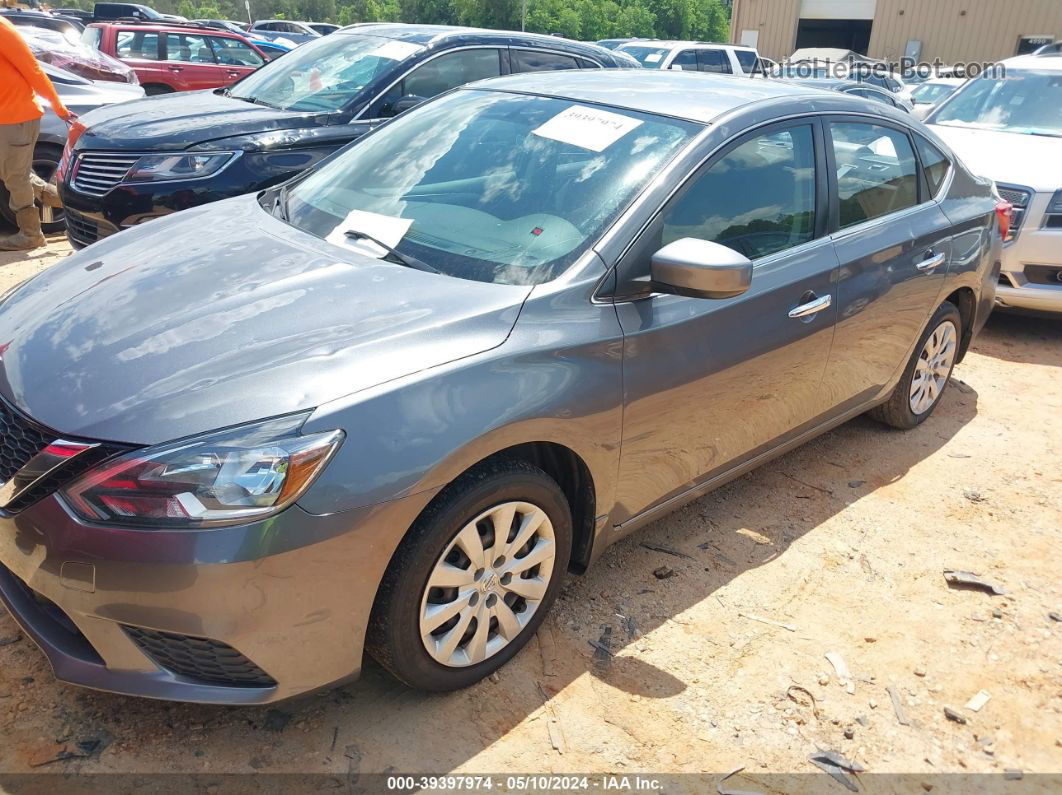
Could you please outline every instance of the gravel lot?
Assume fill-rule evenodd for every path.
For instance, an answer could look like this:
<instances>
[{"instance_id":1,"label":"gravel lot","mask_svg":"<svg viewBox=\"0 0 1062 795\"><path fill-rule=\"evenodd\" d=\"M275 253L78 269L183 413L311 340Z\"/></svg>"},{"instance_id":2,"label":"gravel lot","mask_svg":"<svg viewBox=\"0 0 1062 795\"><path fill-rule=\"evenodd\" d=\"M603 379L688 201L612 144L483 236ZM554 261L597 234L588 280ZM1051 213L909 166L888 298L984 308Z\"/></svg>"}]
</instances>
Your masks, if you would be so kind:
<instances>
[{"instance_id":1,"label":"gravel lot","mask_svg":"<svg viewBox=\"0 0 1062 795\"><path fill-rule=\"evenodd\" d=\"M1062 772L1062 625L1048 616L1062 609L1062 321L995 315L961 367L934 418L906 434L860 418L673 514L612 548L588 576L572 580L539 637L493 680L448 696L424 696L395 684L370 662L361 681L344 688L267 708L221 708L154 702L88 691L56 683L40 651L0 612L0 772L320 772L343 776L358 772L725 772L744 764L743 790L755 787L758 773L814 771L806 757L817 748L836 749L873 772ZM0 255L0 290L27 277L69 253L58 239L44 253ZM1003 597L947 587L944 568L975 571L1008 591ZM852 673L846 689L825 654L837 652ZM982 689L991 697L978 712L965 705ZM910 725L898 722L890 687ZM967 722L950 721L943 708L955 709ZM674 572L662 580L653 574L663 566ZM611 655L590 645L601 638Z\"/></svg>"}]
</instances>

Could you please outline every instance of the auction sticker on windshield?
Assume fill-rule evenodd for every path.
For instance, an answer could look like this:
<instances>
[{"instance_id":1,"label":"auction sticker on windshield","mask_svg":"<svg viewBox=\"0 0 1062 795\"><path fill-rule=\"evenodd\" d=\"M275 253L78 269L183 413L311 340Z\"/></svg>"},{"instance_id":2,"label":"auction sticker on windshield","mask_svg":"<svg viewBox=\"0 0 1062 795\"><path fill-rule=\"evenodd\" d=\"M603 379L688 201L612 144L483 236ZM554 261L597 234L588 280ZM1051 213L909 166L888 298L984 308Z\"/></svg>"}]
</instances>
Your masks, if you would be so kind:
<instances>
[{"instance_id":1,"label":"auction sticker on windshield","mask_svg":"<svg viewBox=\"0 0 1062 795\"><path fill-rule=\"evenodd\" d=\"M573 105L555 116L533 131L534 135L573 145L596 152L600 152L640 125L642 121L619 114L587 106Z\"/></svg>"}]
</instances>

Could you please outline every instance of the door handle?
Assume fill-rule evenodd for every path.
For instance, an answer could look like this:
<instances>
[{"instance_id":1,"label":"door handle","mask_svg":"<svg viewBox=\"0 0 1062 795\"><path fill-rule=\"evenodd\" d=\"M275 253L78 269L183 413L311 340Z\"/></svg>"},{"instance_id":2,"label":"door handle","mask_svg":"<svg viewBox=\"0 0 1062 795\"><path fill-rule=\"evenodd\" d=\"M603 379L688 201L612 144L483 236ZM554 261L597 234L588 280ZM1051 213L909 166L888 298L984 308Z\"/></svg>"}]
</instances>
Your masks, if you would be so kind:
<instances>
[{"instance_id":1,"label":"door handle","mask_svg":"<svg viewBox=\"0 0 1062 795\"><path fill-rule=\"evenodd\" d=\"M229 77L236 77L240 76L238 72L233 70L229 70L227 73Z\"/></svg>"},{"instance_id":2,"label":"door handle","mask_svg":"<svg viewBox=\"0 0 1062 795\"><path fill-rule=\"evenodd\" d=\"M170 71L175 72L179 72L183 71L183 67L175 66L172 66L168 67Z\"/></svg>"},{"instance_id":3,"label":"door handle","mask_svg":"<svg viewBox=\"0 0 1062 795\"><path fill-rule=\"evenodd\" d=\"M925 259L917 264L916 267L919 271L926 272L931 272L945 262L946 257L943 253L932 255L932 251L927 251Z\"/></svg>"},{"instance_id":4,"label":"door handle","mask_svg":"<svg viewBox=\"0 0 1062 795\"><path fill-rule=\"evenodd\" d=\"M800 318L812 316L830 307L832 303L832 296L828 294L804 304L798 306L789 311L788 316L791 318Z\"/></svg>"}]
</instances>

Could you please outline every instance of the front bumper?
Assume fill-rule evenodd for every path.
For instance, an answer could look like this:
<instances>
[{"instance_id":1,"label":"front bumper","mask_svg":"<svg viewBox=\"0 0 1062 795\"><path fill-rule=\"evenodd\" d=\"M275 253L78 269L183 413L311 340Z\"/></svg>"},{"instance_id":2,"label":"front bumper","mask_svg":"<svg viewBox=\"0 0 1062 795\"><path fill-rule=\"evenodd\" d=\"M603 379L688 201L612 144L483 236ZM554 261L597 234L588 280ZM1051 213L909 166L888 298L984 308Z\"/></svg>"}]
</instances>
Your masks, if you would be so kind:
<instances>
[{"instance_id":1,"label":"front bumper","mask_svg":"<svg viewBox=\"0 0 1062 795\"><path fill-rule=\"evenodd\" d=\"M376 589L398 542L433 493L423 493L387 503L328 516L312 515L295 506L268 520L232 528L178 532L105 528L83 524L53 495L13 516L0 517L0 598L18 623L46 654L58 680L122 694L205 703L256 704L271 702L354 678L360 671L364 637Z\"/></svg>"}]
</instances>

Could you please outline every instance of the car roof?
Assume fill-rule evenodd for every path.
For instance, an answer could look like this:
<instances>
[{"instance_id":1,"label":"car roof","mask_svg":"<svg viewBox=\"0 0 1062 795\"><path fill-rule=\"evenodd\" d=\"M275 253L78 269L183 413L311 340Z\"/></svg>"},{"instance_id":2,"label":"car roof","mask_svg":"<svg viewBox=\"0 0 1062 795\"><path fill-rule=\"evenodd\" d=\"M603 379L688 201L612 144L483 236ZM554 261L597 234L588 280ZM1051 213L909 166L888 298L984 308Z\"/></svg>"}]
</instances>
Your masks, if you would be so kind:
<instances>
[{"instance_id":1,"label":"car roof","mask_svg":"<svg viewBox=\"0 0 1062 795\"><path fill-rule=\"evenodd\" d=\"M819 88L825 90L841 91L848 88L854 88L878 90L877 87L857 81L840 78L815 78L799 79L779 78L787 82L799 84L811 88Z\"/></svg>"},{"instance_id":2,"label":"car roof","mask_svg":"<svg viewBox=\"0 0 1062 795\"><path fill-rule=\"evenodd\" d=\"M742 50L755 51L755 48L745 46L719 42L701 41L639 39L626 42L623 46L631 45L656 47L673 49L682 48L713 47L735 50Z\"/></svg>"},{"instance_id":3,"label":"car roof","mask_svg":"<svg viewBox=\"0 0 1062 795\"><path fill-rule=\"evenodd\" d=\"M142 30L150 32L185 33L208 33L212 36L239 38L246 38L246 34L241 34L231 30L207 27L190 22L185 23L162 21L137 21L112 21L91 23L89 27L104 27L131 30Z\"/></svg>"},{"instance_id":4,"label":"car roof","mask_svg":"<svg viewBox=\"0 0 1062 795\"><path fill-rule=\"evenodd\" d=\"M526 73L493 78L473 84L475 88L541 95L611 106L685 119L706 124L732 110L742 106L775 99L804 96L821 96L822 89L799 85L797 81L756 80L749 77L655 70L633 70L623 73L622 79L616 79L616 75L600 70L585 70L577 73L568 71Z\"/></svg>"},{"instance_id":5,"label":"car roof","mask_svg":"<svg viewBox=\"0 0 1062 795\"><path fill-rule=\"evenodd\" d=\"M573 53L597 57L615 63L614 53L594 43L587 43L561 37L527 32L499 30L457 26L395 23L380 23L369 26L351 26L345 27L330 35L366 35L402 41L425 46L438 45L455 40L464 40L471 44L495 41L518 45L522 43L539 45L559 50L567 50Z\"/></svg>"},{"instance_id":6,"label":"car roof","mask_svg":"<svg viewBox=\"0 0 1062 795\"><path fill-rule=\"evenodd\" d=\"M1053 53L1042 55L1023 55L1007 59L1000 62L1007 68L1030 69L1049 71L1062 71L1062 56Z\"/></svg>"}]
</instances>

